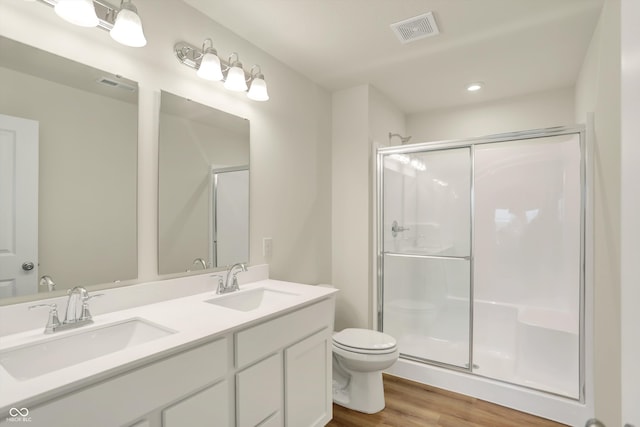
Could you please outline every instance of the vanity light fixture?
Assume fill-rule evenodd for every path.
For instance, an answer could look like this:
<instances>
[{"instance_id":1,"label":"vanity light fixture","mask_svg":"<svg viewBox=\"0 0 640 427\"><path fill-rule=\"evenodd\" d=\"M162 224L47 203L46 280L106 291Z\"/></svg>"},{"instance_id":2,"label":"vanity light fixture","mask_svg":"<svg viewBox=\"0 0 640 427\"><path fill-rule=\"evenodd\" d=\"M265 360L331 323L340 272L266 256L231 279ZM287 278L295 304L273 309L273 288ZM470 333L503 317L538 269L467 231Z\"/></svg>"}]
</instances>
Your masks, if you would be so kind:
<instances>
[{"instance_id":1,"label":"vanity light fixture","mask_svg":"<svg viewBox=\"0 0 640 427\"><path fill-rule=\"evenodd\" d=\"M242 64L239 60L238 54L235 51L229 58L229 67L226 78L224 82L224 87L229 90L234 91L246 91L248 88L245 78L245 73ZM232 61L234 54L236 59L237 60Z\"/></svg>"},{"instance_id":2,"label":"vanity light fixture","mask_svg":"<svg viewBox=\"0 0 640 427\"><path fill-rule=\"evenodd\" d=\"M217 55L217 51L213 48L213 41L209 38L203 42L202 50L203 54L200 64L197 71L198 76L204 79L214 81L219 81L223 79L222 69L220 60ZM210 47L205 47L209 41Z\"/></svg>"},{"instance_id":3,"label":"vanity light fixture","mask_svg":"<svg viewBox=\"0 0 640 427\"><path fill-rule=\"evenodd\" d=\"M174 47L175 54L181 64L197 70L197 75L204 79L215 81L223 81L223 86L230 91L247 92L247 97L256 101L267 101L269 97L265 80L259 65L253 65L249 72L245 71L237 53L233 52L226 61L220 58L213 46L212 40L208 38L203 43L201 49L184 42L178 42Z\"/></svg>"},{"instance_id":4,"label":"vanity light fixture","mask_svg":"<svg viewBox=\"0 0 640 427\"><path fill-rule=\"evenodd\" d=\"M38 0L41 2L53 7L56 14L72 24L85 27L97 27L110 32L111 37L118 42L126 46L139 47L145 46L147 42L143 33L142 24L136 8L130 0L121 0L120 7L115 6L104 0Z\"/></svg>"},{"instance_id":5,"label":"vanity light fixture","mask_svg":"<svg viewBox=\"0 0 640 427\"><path fill-rule=\"evenodd\" d=\"M110 31L111 38L124 45L134 47L141 47L146 46L147 42L143 32L141 21L136 8L130 0L123 0L121 3L120 9L117 11L113 27Z\"/></svg>"},{"instance_id":6,"label":"vanity light fixture","mask_svg":"<svg viewBox=\"0 0 640 427\"><path fill-rule=\"evenodd\" d=\"M264 80L264 76L261 72L260 66L255 65L251 68L250 75L250 84L249 89L247 95L250 99L257 101L267 101L269 97L267 90L267 86ZM254 69L256 71L254 74Z\"/></svg>"},{"instance_id":7,"label":"vanity light fixture","mask_svg":"<svg viewBox=\"0 0 640 427\"><path fill-rule=\"evenodd\" d=\"M54 7L54 10L57 15L66 21L78 26L87 27L94 27L98 25L99 21L92 0L58 0Z\"/></svg>"}]
</instances>

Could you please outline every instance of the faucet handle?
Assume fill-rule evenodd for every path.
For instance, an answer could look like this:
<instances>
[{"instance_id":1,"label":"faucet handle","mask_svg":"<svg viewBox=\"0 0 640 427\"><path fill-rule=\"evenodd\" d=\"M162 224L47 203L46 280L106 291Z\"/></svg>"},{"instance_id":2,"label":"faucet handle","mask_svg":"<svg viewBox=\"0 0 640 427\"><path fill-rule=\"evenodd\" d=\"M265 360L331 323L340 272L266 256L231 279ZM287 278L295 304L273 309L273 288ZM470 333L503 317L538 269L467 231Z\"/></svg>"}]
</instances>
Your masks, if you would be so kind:
<instances>
[{"instance_id":1,"label":"faucet handle","mask_svg":"<svg viewBox=\"0 0 640 427\"><path fill-rule=\"evenodd\" d=\"M77 321L87 321L92 320L92 316L89 310L88 301L91 299L105 295L103 293L97 294L93 294L89 295L87 292L82 298L82 302L81 313L80 317Z\"/></svg>"},{"instance_id":2,"label":"faucet handle","mask_svg":"<svg viewBox=\"0 0 640 427\"><path fill-rule=\"evenodd\" d=\"M102 293L96 294L91 294L87 293L82 297L82 301L85 302L91 299L98 297L100 297L106 295Z\"/></svg>"},{"instance_id":3,"label":"faucet handle","mask_svg":"<svg viewBox=\"0 0 640 427\"><path fill-rule=\"evenodd\" d=\"M35 308L49 307L49 315L47 323L45 327L44 333L47 334L53 333L57 327L61 326L59 319L57 310L57 306L54 302L50 304L38 304L29 306L28 309L31 310Z\"/></svg>"},{"instance_id":4,"label":"faucet handle","mask_svg":"<svg viewBox=\"0 0 640 427\"><path fill-rule=\"evenodd\" d=\"M223 290L224 286L224 279L222 275L218 274L211 274L210 277L217 277L218 281L218 284L216 292L217 294L221 294Z\"/></svg>"},{"instance_id":5,"label":"faucet handle","mask_svg":"<svg viewBox=\"0 0 640 427\"><path fill-rule=\"evenodd\" d=\"M39 304L28 306L28 309L31 310L35 308L45 307L49 307L50 309L50 311L57 311L57 304L53 303L48 304L46 303L41 303L43 304Z\"/></svg>"},{"instance_id":6,"label":"faucet handle","mask_svg":"<svg viewBox=\"0 0 640 427\"><path fill-rule=\"evenodd\" d=\"M235 291L239 290L239 287L237 277L237 273L239 272L235 272L232 276L232 283L230 289L230 291Z\"/></svg>"}]
</instances>

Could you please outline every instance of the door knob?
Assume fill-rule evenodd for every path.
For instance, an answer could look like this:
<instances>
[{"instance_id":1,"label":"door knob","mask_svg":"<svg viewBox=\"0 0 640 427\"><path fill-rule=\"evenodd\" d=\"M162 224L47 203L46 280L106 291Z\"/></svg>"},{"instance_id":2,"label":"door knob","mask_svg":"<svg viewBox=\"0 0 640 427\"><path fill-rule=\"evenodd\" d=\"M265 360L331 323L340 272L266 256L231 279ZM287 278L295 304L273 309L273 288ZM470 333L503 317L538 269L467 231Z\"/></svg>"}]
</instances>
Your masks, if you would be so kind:
<instances>
[{"instance_id":1,"label":"door knob","mask_svg":"<svg viewBox=\"0 0 640 427\"><path fill-rule=\"evenodd\" d=\"M22 269L25 271L30 271L34 269L34 263L30 262L26 262L22 264Z\"/></svg>"}]
</instances>

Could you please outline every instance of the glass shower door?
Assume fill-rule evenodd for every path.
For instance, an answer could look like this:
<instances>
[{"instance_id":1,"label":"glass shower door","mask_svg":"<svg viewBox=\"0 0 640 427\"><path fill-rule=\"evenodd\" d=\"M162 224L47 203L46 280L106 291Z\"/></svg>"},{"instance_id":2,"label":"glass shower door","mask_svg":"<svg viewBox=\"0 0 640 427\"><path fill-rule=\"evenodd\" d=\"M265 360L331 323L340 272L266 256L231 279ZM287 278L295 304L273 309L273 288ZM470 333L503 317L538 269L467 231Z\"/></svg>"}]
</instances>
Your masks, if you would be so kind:
<instances>
[{"instance_id":1,"label":"glass shower door","mask_svg":"<svg viewBox=\"0 0 640 427\"><path fill-rule=\"evenodd\" d=\"M471 217L471 155L469 147L383 155L381 177L383 184L381 244L383 249L380 257L383 274L382 299L384 309L381 316L382 330L397 339L400 351L404 357L468 368L470 361Z\"/></svg>"}]
</instances>

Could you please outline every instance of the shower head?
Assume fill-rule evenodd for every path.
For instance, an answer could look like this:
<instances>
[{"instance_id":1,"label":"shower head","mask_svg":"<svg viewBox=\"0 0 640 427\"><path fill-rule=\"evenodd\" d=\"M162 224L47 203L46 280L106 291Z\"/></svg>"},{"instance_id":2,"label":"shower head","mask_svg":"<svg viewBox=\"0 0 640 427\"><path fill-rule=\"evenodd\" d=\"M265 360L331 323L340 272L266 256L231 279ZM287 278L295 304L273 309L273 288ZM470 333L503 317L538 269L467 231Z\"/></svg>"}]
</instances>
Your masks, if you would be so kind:
<instances>
[{"instance_id":1,"label":"shower head","mask_svg":"<svg viewBox=\"0 0 640 427\"><path fill-rule=\"evenodd\" d=\"M390 131L389 136L389 140L391 143L391 139L394 137L398 137L400 140L402 144L404 144L408 142L411 138L411 136L408 136L404 137L401 135L397 133L391 133Z\"/></svg>"}]
</instances>

